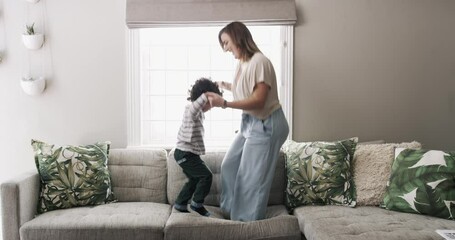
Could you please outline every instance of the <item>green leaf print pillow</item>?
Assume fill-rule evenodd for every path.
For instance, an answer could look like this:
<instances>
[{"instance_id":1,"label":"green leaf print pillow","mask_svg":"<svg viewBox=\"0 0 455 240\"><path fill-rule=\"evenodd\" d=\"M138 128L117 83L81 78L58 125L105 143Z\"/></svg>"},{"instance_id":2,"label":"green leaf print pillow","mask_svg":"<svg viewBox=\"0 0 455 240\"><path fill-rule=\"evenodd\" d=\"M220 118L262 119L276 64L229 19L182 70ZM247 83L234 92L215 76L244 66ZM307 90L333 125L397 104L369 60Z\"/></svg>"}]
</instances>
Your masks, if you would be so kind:
<instances>
[{"instance_id":1,"label":"green leaf print pillow","mask_svg":"<svg viewBox=\"0 0 455 240\"><path fill-rule=\"evenodd\" d=\"M102 142L91 145L81 146L67 146L59 147L32 139L31 144L33 148L36 166L40 177L40 192L37 213L43 213L49 211L80 206L105 204L116 200L111 187L111 180L107 165L110 142Z\"/></svg>"},{"instance_id":2,"label":"green leaf print pillow","mask_svg":"<svg viewBox=\"0 0 455 240\"><path fill-rule=\"evenodd\" d=\"M455 152L448 152L433 150L417 150L413 149L395 148L395 160L392 166L392 172L387 187L382 206L387 209L397 211L429 215L441 218L454 220L455 210Z\"/></svg>"},{"instance_id":3,"label":"green leaf print pillow","mask_svg":"<svg viewBox=\"0 0 455 240\"><path fill-rule=\"evenodd\" d=\"M351 165L358 139L356 137L345 140L332 142L306 142L300 143L290 140L285 142L282 149L286 156L287 185L286 190L286 205L289 211L303 205L342 205L354 207L356 204L356 191L353 179Z\"/></svg>"}]
</instances>

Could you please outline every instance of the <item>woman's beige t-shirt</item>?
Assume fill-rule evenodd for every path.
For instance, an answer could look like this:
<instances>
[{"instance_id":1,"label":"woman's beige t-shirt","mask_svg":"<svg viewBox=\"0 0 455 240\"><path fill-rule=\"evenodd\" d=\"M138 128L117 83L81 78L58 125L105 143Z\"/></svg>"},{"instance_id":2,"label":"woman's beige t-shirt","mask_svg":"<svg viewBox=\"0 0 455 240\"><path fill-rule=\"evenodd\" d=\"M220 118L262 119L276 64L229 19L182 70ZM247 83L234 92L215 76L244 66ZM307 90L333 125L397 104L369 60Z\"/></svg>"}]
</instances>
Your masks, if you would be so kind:
<instances>
[{"instance_id":1,"label":"woman's beige t-shirt","mask_svg":"<svg viewBox=\"0 0 455 240\"><path fill-rule=\"evenodd\" d=\"M242 100L251 96L254 88L257 83L263 82L269 86L269 90L265 104L263 109L251 110L244 110L244 112L252 115L260 119L266 119L277 109L281 107L278 98L276 78L275 72L272 64L268 58L264 56L261 52L256 52L248 62L239 62L235 74L236 77L232 84L232 91L234 100Z\"/></svg>"}]
</instances>

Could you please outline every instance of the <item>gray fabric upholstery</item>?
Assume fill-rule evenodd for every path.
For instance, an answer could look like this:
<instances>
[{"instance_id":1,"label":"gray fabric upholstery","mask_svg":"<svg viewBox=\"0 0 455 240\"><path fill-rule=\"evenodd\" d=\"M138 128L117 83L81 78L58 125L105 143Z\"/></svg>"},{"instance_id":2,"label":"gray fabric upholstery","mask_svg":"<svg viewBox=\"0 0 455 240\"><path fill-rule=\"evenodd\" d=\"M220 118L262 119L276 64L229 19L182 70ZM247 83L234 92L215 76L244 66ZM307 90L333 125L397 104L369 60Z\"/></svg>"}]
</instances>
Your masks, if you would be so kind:
<instances>
[{"instance_id":1,"label":"gray fabric upholstery","mask_svg":"<svg viewBox=\"0 0 455 240\"><path fill-rule=\"evenodd\" d=\"M205 200L205 205L216 206L220 206L220 201L219 197L221 192L221 188L220 175L221 165L225 152L217 151L215 152L207 152L206 155L201 156L213 174L213 180L211 189L209 194ZM173 155L174 151L171 150L168 157L168 169L167 196L170 204L174 204L175 201L182 187L187 180L187 178L180 167L176 162ZM284 196L286 184L285 160L284 153L281 152L278 160L273 183L270 194L268 205L273 205L284 204Z\"/></svg>"},{"instance_id":2,"label":"gray fabric upholstery","mask_svg":"<svg viewBox=\"0 0 455 240\"><path fill-rule=\"evenodd\" d=\"M300 229L305 235L308 240L315 240L319 239L328 240L362 240L366 239L371 240L401 240L406 239L419 240L430 239L439 240L443 238L434 231L437 229L455 229L455 221L442 219L423 215L404 213L386 210L375 206L365 206L353 208L338 206L303 206L294 210L294 215L296 215L299 221Z\"/></svg>"},{"instance_id":3,"label":"gray fabric upholstery","mask_svg":"<svg viewBox=\"0 0 455 240\"><path fill-rule=\"evenodd\" d=\"M439 229L455 229L455 221L448 220L422 215L389 211L375 206L365 206L353 208L338 206L303 206L294 210L294 216L288 214L284 206L284 194L286 181L285 158L282 152L279 158L267 210L267 219L253 222L243 222L226 220L219 208L220 180L220 169L224 152L209 152L202 157L214 174L214 178L211 191L206 200L207 209L212 213L211 218L203 217L195 213L181 213L174 210L168 202L173 203L186 178L175 161L172 152L168 159L165 149L113 149L110 153L109 168L111 172L114 192L119 199L118 203L58 210L47 212L34 218L39 194L39 178L36 172L28 173L1 184L1 192L3 235L3 240L58 239L80 240L101 239L167 239L171 240L188 239L268 239L281 240L294 239L325 240L338 239L342 240L423 239L442 239L434 230Z\"/></svg>"},{"instance_id":4,"label":"gray fabric upholstery","mask_svg":"<svg viewBox=\"0 0 455 240\"><path fill-rule=\"evenodd\" d=\"M69 240L92 239L102 240L151 239L164 239L164 227L171 211L171 206L167 204L147 202L123 202L121 203L114 203L89 207L80 207L47 212L26 223L21 227L20 232L21 239L26 240L37 240L41 239L52 240Z\"/></svg>"},{"instance_id":5,"label":"gray fabric upholstery","mask_svg":"<svg viewBox=\"0 0 455 240\"><path fill-rule=\"evenodd\" d=\"M166 185L167 179L166 160L167 152L163 149L112 149L109 154L109 160L108 165L111 175L114 194L120 202L131 202L135 201L142 202L151 202L166 203Z\"/></svg>"},{"instance_id":6,"label":"gray fabric upholstery","mask_svg":"<svg viewBox=\"0 0 455 240\"><path fill-rule=\"evenodd\" d=\"M2 237L6 240L19 240L19 229L21 225L31 220L36 214L39 191L39 177L37 172L28 172L30 173L25 173L13 179L2 183L1 187L2 215Z\"/></svg>"},{"instance_id":7,"label":"gray fabric upholstery","mask_svg":"<svg viewBox=\"0 0 455 240\"><path fill-rule=\"evenodd\" d=\"M267 219L258 221L249 222L245 222L225 220L222 215L221 210L217 207L208 206L207 208L211 213L211 217L202 217L195 212L187 213L181 213L173 209L165 228L165 238L175 240L196 240L205 239L228 240L232 239L241 240L261 239L288 240L297 240L301 238L297 217L289 215L283 205L269 206L267 212Z\"/></svg>"}]
</instances>

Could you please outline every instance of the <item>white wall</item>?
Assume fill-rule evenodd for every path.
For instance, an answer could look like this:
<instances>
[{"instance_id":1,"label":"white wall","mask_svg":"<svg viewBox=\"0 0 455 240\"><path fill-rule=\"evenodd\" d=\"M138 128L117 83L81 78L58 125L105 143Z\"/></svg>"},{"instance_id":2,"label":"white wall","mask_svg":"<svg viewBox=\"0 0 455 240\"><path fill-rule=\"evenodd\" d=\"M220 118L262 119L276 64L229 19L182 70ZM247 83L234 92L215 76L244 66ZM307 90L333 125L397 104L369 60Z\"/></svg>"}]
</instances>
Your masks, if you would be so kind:
<instances>
[{"instance_id":1,"label":"white wall","mask_svg":"<svg viewBox=\"0 0 455 240\"><path fill-rule=\"evenodd\" d=\"M2 0L0 4L0 51L3 57L0 67L0 183L24 171L36 171L30 141L33 138L57 144L86 144L108 140L112 142L112 147L126 147L126 43L124 18L125 10L125 0L80 0L76 1L54 0L41 0L37 5L31 6L23 0ZM46 42L43 48L37 52L32 52L30 58L21 41L21 35L24 31L25 24L36 19L39 31L44 23ZM34 97L26 95L21 89L19 79L28 72L28 65L31 61L34 73L43 74L48 78L48 87L42 95Z\"/></svg>"},{"instance_id":2,"label":"white wall","mask_svg":"<svg viewBox=\"0 0 455 240\"><path fill-rule=\"evenodd\" d=\"M3 0L3 6L0 5L0 42L5 40L4 59L0 66L0 162L0 182L22 172L35 169L33 154L29 141L33 138L57 144L87 144L110 139L114 147L126 147L126 69L125 0L80 0L76 1L42 0L34 7L23 0ZM35 9L43 9L46 41L44 48L31 54L32 63L38 66L36 72L42 73L49 78L47 88L42 95L34 97L26 95L21 89L19 79L27 73L28 55L21 42L21 35L24 31L26 23L34 20L29 17L35 15L39 25L41 15ZM6 37L2 40L1 36L6 33Z\"/></svg>"}]
</instances>

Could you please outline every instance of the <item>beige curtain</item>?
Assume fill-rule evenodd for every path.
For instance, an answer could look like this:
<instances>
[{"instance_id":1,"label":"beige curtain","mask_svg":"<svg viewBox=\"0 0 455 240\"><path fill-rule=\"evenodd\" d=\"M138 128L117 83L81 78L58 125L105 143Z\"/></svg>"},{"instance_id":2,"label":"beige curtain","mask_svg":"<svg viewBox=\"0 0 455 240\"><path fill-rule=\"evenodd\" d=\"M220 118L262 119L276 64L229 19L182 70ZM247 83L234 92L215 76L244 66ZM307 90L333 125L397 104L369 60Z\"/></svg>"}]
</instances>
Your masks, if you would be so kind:
<instances>
[{"instance_id":1,"label":"beige curtain","mask_svg":"<svg viewBox=\"0 0 455 240\"><path fill-rule=\"evenodd\" d=\"M250 25L293 25L297 21L295 0L236 0L232 1L228 0L127 0L126 13L126 23L129 28L141 28L171 26L185 26L192 25L196 26L219 25L223 25L234 20L243 22Z\"/></svg>"}]
</instances>

